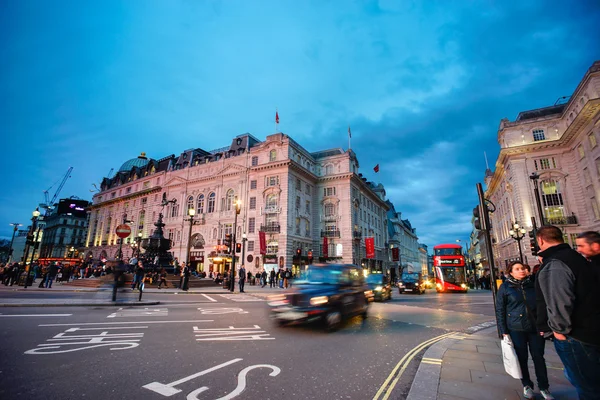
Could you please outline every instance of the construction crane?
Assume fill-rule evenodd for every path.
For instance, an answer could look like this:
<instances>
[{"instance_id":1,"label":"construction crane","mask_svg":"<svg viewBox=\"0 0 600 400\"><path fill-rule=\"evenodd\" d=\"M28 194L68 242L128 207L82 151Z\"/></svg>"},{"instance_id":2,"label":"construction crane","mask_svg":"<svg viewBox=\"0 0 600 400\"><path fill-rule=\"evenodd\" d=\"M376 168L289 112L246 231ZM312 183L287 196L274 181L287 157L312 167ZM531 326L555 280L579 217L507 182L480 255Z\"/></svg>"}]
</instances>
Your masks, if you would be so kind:
<instances>
[{"instance_id":1,"label":"construction crane","mask_svg":"<svg viewBox=\"0 0 600 400\"><path fill-rule=\"evenodd\" d=\"M54 208L55 202L58 196L69 177L74 167L69 167L60 184L56 191L51 199L49 199L49 193L50 189L55 186L58 181L56 182L46 190L44 192L44 198L45 202L39 205L40 208L45 209L45 216Z\"/></svg>"}]
</instances>

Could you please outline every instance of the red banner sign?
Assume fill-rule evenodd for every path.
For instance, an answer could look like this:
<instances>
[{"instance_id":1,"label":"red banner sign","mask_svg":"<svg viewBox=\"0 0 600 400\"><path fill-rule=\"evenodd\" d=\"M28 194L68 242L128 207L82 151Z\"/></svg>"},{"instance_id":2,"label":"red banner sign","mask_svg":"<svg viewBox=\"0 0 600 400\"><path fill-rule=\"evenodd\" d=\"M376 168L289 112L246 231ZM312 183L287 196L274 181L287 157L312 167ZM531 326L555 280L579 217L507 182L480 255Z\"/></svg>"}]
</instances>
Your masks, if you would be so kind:
<instances>
[{"instance_id":1,"label":"red banner sign","mask_svg":"<svg viewBox=\"0 0 600 400\"><path fill-rule=\"evenodd\" d=\"M392 247L392 261L400 261L399 252L400 249L398 247L394 247L393 249Z\"/></svg>"},{"instance_id":2,"label":"red banner sign","mask_svg":"<svg viewBox=\"0 0 600 400\"><path fill-rule=\"evenodd\" d=\"M375 258L375 252L374 239L375 238L371 237L369 238L365 238L366 256L366 258L370 259Z\"/></svg>"},{"instance_id":3,"label":"red banner sign","mask_svg":"<svg viewBox=\"0 0 600 400\"><path fill-rule=\"evenodd\" d=\"M322 256L324 257L328 257L328 239L329 238L325 237L323 239L323 245Z\"/></svg>"},{"instance_id":4,"label":"red banner sign","mask_svg":"<svg viewBox=\"0 0 600 400\"><path fill-rule=\"evenodd\" d=\"M265 255L267 251L266 238L265 232L261 231L259 233L260 252L261 255Z\"/></svg>"}]
</instances>

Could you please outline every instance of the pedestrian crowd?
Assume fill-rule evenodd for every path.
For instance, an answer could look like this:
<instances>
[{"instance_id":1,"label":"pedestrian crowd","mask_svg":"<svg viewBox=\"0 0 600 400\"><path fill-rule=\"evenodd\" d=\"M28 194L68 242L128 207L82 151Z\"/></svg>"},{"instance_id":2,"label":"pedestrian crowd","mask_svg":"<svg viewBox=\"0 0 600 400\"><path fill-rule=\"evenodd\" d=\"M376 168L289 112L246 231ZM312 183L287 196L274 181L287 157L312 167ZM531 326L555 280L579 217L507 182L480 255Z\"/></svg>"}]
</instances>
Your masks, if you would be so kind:
<instances>
[{"instance_id":1,"label":"pedestrian crowd","mask_svg":"<svg viewBox=\"0 0 600 400\"><path fill-rule=\"evenodd\" d=\"M37 283L38 278L41 278L38 288L51 288L54 282L66 283L72 280L96 277L99 277L111 272L110 268L103 265L93 265L88 263L84 263L72 265L64 265L59 262L53 262L44 266L34 261L28 274L23 265L19 263L0 264L0 283L10 286L23 284L28 275L30 280L29 285Z\"/></svg>"},{"instance_id":2,"label":"pedestrian crowd","mask_svg":"<svg viewBox=\"0 0 600 400\"><path fill-rule=\"evenodd\" d=\"M536 239L539 247L538 258L540 265L534 270L522 262L512 262L506 267L505 278L498 291L496 299L496 312L499 334L512 342L522 374L523 396L528 399L534 398L534 384L531 379L527 365L529 353L532 359L540 393L544 399L554 399L551 393L544 354L546 342L551 340L563 365L566 378L576 388L580 400L600 400L600 297L596 292L600 286L600 233L591 231L580 233L576 239L576 250L565 243L561 229L555 226L543 226L536 231Z\"/></svg>"}]
</instances>

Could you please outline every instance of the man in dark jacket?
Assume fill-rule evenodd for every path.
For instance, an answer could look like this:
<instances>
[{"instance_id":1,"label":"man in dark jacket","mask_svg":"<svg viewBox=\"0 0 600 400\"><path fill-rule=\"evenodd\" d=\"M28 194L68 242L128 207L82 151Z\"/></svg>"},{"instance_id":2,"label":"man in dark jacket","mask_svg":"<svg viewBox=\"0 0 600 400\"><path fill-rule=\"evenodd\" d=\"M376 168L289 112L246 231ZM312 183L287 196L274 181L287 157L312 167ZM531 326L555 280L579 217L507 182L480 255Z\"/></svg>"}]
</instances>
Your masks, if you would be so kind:
<instances>
[{"instance_id":1,"label":"man in dark jacket","mask_svg":"<svg viewBox=\"0 0 600 400\"><path fill-rule=\"evenodd\" d=\"M536 238L541 251L537 254L543 259L536 281L537 327L542 334L549 333L554 337L555 348L565 367L565 374L578 392L580 399L600 399L600 336L600 297L596 293L600 284L598 276L585 258L564 243L563 234L559 227L552 226L543 226L537 230Z\"/></svg>"},{"instance_id":2,"label":"man in dark jacket","mask_svg":"<svg viewBox=\"0 0 600 400\"><path fill-rule=\"evenodd\" d=\"M578 235L576 239L576 243L577 251L590 261L596 268L600 268L600 233L593 231L587 231Z\"/></svg>"}]
</instances>

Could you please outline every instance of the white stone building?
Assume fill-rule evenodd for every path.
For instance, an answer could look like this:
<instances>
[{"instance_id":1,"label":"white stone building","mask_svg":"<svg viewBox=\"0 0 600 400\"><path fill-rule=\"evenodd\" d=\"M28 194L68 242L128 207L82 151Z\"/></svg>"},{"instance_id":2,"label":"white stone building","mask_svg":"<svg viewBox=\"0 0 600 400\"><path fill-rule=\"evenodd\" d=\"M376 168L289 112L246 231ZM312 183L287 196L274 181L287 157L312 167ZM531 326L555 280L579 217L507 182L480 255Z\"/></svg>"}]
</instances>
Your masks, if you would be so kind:
<instances>
[{"instance_id":1,"label":"white stone building","mask_svg":"<svg viewBox=\"0 0 600 400\"><path fill-rule=\"evenodd\" d=\"M316 261L360 263L369 268L382 270L387 259L385 225L387 207L384 188L368 182L359 174L359 163L353 150L333 149L310 153L286 134L276 133L260 141L248 133L234 137L230 146L209 152L196 148L156 160L148 159L143 155L124 164L113 178L105 178L99 192L94 195L89 224L87 257L114 259L118 248L115 227L123 221L123 214L132 221L133 233L124 243L130 244L133 237L148 238L152 233L160 212L164 214L165 236L171 240L173 255L181 261L186 260L189 237L188 209L194 208L197 225L192 226L190 262L199 271L224 271L230 267L227 259L219 260L217 247L227 233L235 233L238 242L244 242L243 254L237 254L252 272L285 266L296 271L312 257ZM365 237L374 237L375 258L366 259ZM259 232L265 232L266 254L260 254ZM175 199L177 203L161 208L163 193L170 200ZM234 228L236 198L241 202L241 210Z\"/></svg>"},{"instance_id":2,"label":"white stone building","mask_svg":"<svg viewBox=\"0 0 600 400\"><path fill-rule=\"evenodd\" d=\"M529 231L532 226L532 217L536 218L537 225L548 224L557 225L563 230L566 242L574 246L576 234L589 230L600 231L600 150L598 143L600 136L600 61L596 61L588 70L568 101L544 108L521 112L515 121L501 120L497 138L501 148L493 173L486 177L486 196L496 207L496 211L491 214L492 236L496 264L500 269L510 261L519 258L518 242L508 234L515 221ZM525 261L533 265L537 263L529 249L529 238L527 234L521 243ZM534 187L537 182L543 217L543 223L536 202ZM538 180L531 179L532 172L539 176Z\"/></svg>"}]
</instances>

